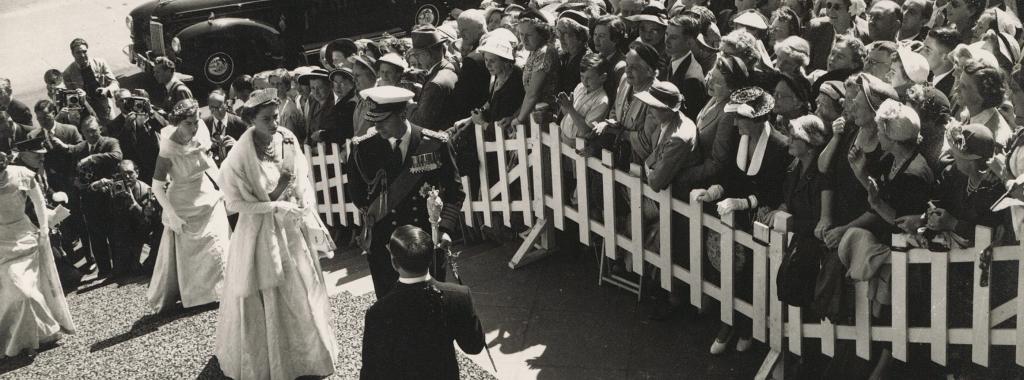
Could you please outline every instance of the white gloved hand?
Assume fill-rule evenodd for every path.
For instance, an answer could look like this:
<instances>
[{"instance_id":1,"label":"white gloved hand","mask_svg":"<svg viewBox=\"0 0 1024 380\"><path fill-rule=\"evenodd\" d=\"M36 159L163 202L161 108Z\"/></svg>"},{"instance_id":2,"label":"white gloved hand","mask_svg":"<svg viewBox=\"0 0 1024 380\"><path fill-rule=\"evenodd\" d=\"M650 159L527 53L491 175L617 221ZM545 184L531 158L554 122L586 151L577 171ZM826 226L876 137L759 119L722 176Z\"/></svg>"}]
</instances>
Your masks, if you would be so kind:
<instances>
[{"instance_id":1,"label":"white gloved hand","mask_svg":"<svg viewBox=\"0 0 1024 380\"><path fill-rule=\"evenodd\" d=\"M155 198L162 208L162 212L161 219L164 226L177 233L181 233L184 227L185 221L177 215L172 206L166 193L166 182L164 181L154 179L151 188Z\"/></svg>"},{"instance_id":2,"label":"white gloved hand","mask_svg":"<svg viewBox=\"0 0 1024 380\"><path fill-rule=\"evenodd\" d=\"M710 202L714 202L718 200L723 196L724 192L724 188L720 185L716 184L701 192L698 196L696 200L707 203Z\"/></svg>"},{"instance_id":3,"label":"white gloved hand","mask_svg":"<svg viewBox=\"0 0 1024 380\"><path fill-rule=\"evenodd\" d=\"M275 211L279 212L293 216L297 216L301 214L301 208L295 204L291 202L283 201L273 201L271 203Z\"/></svg>"},{"instance_id":4,"label":"white gloved hand","mask_svg":"<svg viewBox=\"0 0 1024 380\"><path fill-rule=\"evenodd\" d=\"M749 208L749 204L748 200L741 198L728 198L717 203L717 208L719 215L723 216L736 211L745 210Z\"/></svg>"}]
</instances>

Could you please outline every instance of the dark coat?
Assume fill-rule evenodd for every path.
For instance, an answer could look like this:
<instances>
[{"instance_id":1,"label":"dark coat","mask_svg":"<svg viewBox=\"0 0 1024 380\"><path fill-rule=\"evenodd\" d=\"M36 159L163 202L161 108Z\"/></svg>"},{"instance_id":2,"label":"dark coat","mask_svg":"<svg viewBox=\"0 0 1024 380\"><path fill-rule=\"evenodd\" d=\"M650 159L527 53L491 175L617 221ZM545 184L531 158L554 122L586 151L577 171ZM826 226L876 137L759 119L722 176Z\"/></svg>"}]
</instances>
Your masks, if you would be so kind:
<instances>
[{"instance_id":1,"label":"dark coat","mask_svg":"<svg viewBox=\"0 0 1024 380\"><path fill-rule=\"evenodd\" d=\"M835 36L835 31L830 21L827 17L820 17L811 19L803 37L810 43L811 53L809 65L805 68L809 72L816 70L827 70L827 63Z\"/></svg>"},{"instance_id":2,"label":"dark coat","mask_svg":"<svg viewBox=\"0 0 1024 380\"><path fill-rule=\"evenodd\" d=\"M335 99L333 92L328 104L331 105L325 110L317 110L320 117L319 124L319 129L324 131L322 138L327 143L345 144L343 143L354 136L354 126L352 125L353 117L357 103L354 90L352 91L335 104L333 103Z\"/></svg>"},{"instance_id":3,"label":"dark coat","mask_svg":"<svg viewBox=\"0 0 1024 380\"><path fill-rule=\"evenodd\" d=\"M946 95L947 99L951 99L952 90L955 83L955 75L951 72L941 79L934 87L945 95Z\"/></svg>"},{"instance_id":4,"label":"dark coat","mask_svg":"<svg viewBox=\"0 0 1024 380\"><path fill-rule=\"evenodd\" d=\"M26 140L35 128L30 124L21 124L16 122L11 125L11 131L9 132L3 129L0 129L0 152L10 153L14 148L14 144Z\"/></svg>"},{"instance_id":5,"label":"dark coat","mask_svg":"<svg viewBox=\"0 0 1024 380\"><path fill-rule=\"evenodd\" d=\"M770 131L759 171L755 174L751 175L741 172L734 182L725 186L727 197L734 198L745 198L753 194L757 199L758 207L778 208L783 201L783 186L790 163L793 158L789 155L785 136L770 126L766 125Z\"/></svg>"},{"instance_id":6,"label":"dark coat","mask_svg":"<svg viewBox=\"0 0 1024 380\"><path fill-rule=\"evenodd\" d=\"M117 166L123 157L118 140L108 137L100 137L94 150L90 153L87 141L83 141L69 149L70 153L75 157L77 163L85 162L93 168L94 180L102 178L112 178L117 171Z\"/></svg>"},{"instance_id":7,"label":"dark coat","mask_svg":"<svg viewBox=\"0 0 1024 380\"><path fill-rule=\"evenodd\" d=\"M427 129L436 131L448 129L455 120L455 111L457 103L453 95L454 90L459 79L454 67L450 62L443 60L427 73L426 80L417 99L417 105L409 118L410 122Z\"/></svg>"},{"instance_id":8,"label":"dark coat","mask_svg":"<svg viewBox=\"0 0 1024 380\"><path fill-rule=\"evenodd\" d=\"M702 160L700 164L683 169L676 177L675 187L708 187L714 184L722 184L726 178L735 177L738 173L735 160L739 138L734 122L734 114L725 113L723 109L726 102L722 102L720 109L710 110L704 116L696 121L699 130L697 144Z\"/></svg>"},{"instance_id":9,"label":"dark coat","mask_svg":"<svg viewBox=\"0 0 1024 380\"><path fill-rule=\"evenodd\" d=\"M816 158L811 164L811 168L804 172L799 160L793 160L788 169L784 185L784 201L787 207L787 211L792 215L791 231L797 234L807 236L813 236L814 230L820 218L821 211L822 176L817 167Z\"/></svg>"},{"instance_id":10,"label":"dark coat","mask_svg":"<svg viewBox=\"0 0 1024 380\"><path fill-rule=\"evenodd\" d=\"M125 124L120 133L116 138L122 148L123 158L135 162L140 180L147 183L151 181L159 152L159 141L160 131L164 125L164 121L154 114L154 117L150 118L144 123L138 123L134 121Z\"/></svg>"},{"instance_id":11,"label":"dark coat","mask_svg":"<svg viewBox=\"0 0 1024 380\"><path fill-rule=\"evenodd\" d=\"M12 119L17 123L31 126L33 123L33 116L30 108L23 103L17 100L12 98L6 110Z\"/></svg>"},{"instance_id":12,"label":"dark coat","mask_svg":"<svg viewBox=\"0 0 1024 380\"><path fill-rule=\"evenodd\" d=\"M173 78L170 90L167 91L163 100L163 110L169 113L178 102L185 99L192 99L194 97L190 89L178 78Z\"/></svg>"},{"instance_id":13,"label":"dark coat","mask_svg":"<svg viewBox=\"0 0 1024 380\"><path fill-rule=\"evenodd\" d=\"M235 139L238 140L244 132L248 129L248 125L238 116L230 113L226 113L223 121L226 125L225 133ZM211 114L203 118L203 120L210 132L212 137L217 135L221 132L214 126L215 118Z\"/></svg>"},{"instance_id":14,"label":"dark coat","mask_svg":"<svg viewBox=\"0 0 1024 380\"><path fill-rule=\"evenodd\" d=\"M458 77L459 78L453 90L453 95L455 104L453 111L452 120L459 120L469 116L472 110L483 106L488 99L490 75L484 63L482 53L475 52L463 57L462 63Z\"/></svg>"},{"instance_id":15,"label":"dark coat","mask_svg":"<svg viewBox=\"0 0 1024 380\"><path fill-rule=\"evenodd\" d=\"M459 368L453 342L458 342L460 349L469 354L481 353L486 343L479 319L474 310L470 289L460 285L431 280L414 284L396 283L393 291L371 306L366 313L360 379L460 379Z\"/></svg>"},{"instance_id":16,"label":"dark coat","mask_svg":"<svg viewBox=\"0 0 1024 380\"><path fill-rule=\"evenodd\" d=\"M51 130L52 136L58 139L63 143L67 145L69 149L61 149L61 147L55 144L47 144L47 152L45 156L45 165L48 177L50 187L55 191L70 191L71 181L75 175L75 165L77 161L74 156L70 153L70 148L84 141L77 128L71 125L59 123L56 123ZM45 132L42 128L38 128L29 133L28 138L34 138L41 135Z\"/></svg>"},{"instance_id":17,"label":"dark coat","mask_svg":"<svg viewBox=\"0 0 1024 380\"><path fill-rule=\"evenodd\" d=\"M676 86L684 97L684 104L683 113L692 120L696 120L699 113L708 99L704 82L704 78L690 75L690 68L692 64L701 67L692 54L687 56L674 73L671 69L671 62L667 62L660 72L662 72L660 80L669 81Z\"/></svg>"}]
</instances>

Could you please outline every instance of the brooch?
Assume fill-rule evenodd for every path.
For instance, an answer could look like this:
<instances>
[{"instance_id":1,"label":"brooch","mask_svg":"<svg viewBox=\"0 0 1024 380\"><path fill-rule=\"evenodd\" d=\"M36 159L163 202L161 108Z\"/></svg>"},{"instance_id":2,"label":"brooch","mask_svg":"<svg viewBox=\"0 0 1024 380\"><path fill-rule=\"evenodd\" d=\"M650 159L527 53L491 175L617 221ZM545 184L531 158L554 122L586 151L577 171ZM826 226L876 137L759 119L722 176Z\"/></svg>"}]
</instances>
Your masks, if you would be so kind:
<instances>
[{"instance_id":1,"label":"brooch","mask_svg":"<svg viewBox=\"0 0 1024 380\"><path fill-rule=\"evenodd\" d=\"M440 168L440 163L435 152L427 153L411 156L411 166L410 171L415 174L428 172Z\"/></svg>"}]
</instances>

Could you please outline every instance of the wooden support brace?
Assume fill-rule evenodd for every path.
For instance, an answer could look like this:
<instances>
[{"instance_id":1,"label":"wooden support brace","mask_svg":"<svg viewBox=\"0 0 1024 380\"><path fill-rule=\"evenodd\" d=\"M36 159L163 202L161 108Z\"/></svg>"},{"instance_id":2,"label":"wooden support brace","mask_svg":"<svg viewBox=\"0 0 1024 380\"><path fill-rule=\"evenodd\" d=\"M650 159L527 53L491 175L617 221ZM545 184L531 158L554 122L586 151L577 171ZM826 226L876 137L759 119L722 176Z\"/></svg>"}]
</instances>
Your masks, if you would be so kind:
<instances>
[{"instance_id":1,"label":"wooden support brace","mask_svg":"<svg viewBox=\"0 0 1024 380\"><path fill-rule=\"evenodd\" d=\"M546 218L539 218L536 223L528 232L526 237L509 263L510 269L518 269L528 264L548 256L557 250L555 246L552 226Z\"/></svg>"}]
</instances>

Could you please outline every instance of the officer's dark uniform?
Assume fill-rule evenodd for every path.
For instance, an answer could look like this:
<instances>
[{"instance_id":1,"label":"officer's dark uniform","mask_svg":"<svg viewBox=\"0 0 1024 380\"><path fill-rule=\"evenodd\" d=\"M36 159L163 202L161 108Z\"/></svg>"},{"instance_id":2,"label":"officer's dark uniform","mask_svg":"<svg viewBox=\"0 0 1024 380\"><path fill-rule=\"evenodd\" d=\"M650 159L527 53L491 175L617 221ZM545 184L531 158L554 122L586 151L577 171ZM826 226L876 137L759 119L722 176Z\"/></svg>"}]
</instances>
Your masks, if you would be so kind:
<instances>
[{"instance_id":1,"label":"officer's dark uniform","mask_svg":"<svg viewBox=\"0 0 1024 380\"><path fill-rule=\"evenodd\" d=\"M459 379L460 375L453 340L468 354L478 354L483 350L485 341L480 322L474 310L469 288L459 285L429 280L411 284L397 283L389 294L369 308L366 314L360 379Z\"/></svg>"},{"instance_id":2,"label":"officer's dark uniform","mask_svg":"<svg viewBox=\"0 0 1024 380\"><path fill-rule=\"evenodd\" d=\"M464 195L454 160L454 153L446 133L427 130L412 124L405 138L409 139L403 161L399 163L389 141L378 134L375 128L371 128L366 134L353 139L351 156L346 165L349 183L347 190L353 202L364 213L364 220L367 213L380 215L369 236L368 260L377 298L381 300L398 279L398 273L393 269L389 253L385 246L396 227L409 224L430 232L431 228L426 207L426 191L432 186L440 191L440 197L444 204L439 225L441 232L451 234L458 227ZM402 173L420 173L416 179L405 186L394 186ZM377 104L371 92L370 99L375 101L368 113L387 112L387 105ZM434 277L444 281L444 272L431 270ZM443 256L439 255L434 267L442 267ZM386 89L399 89L390 85L364 91Z\"/></svg>"}]
</instances>

